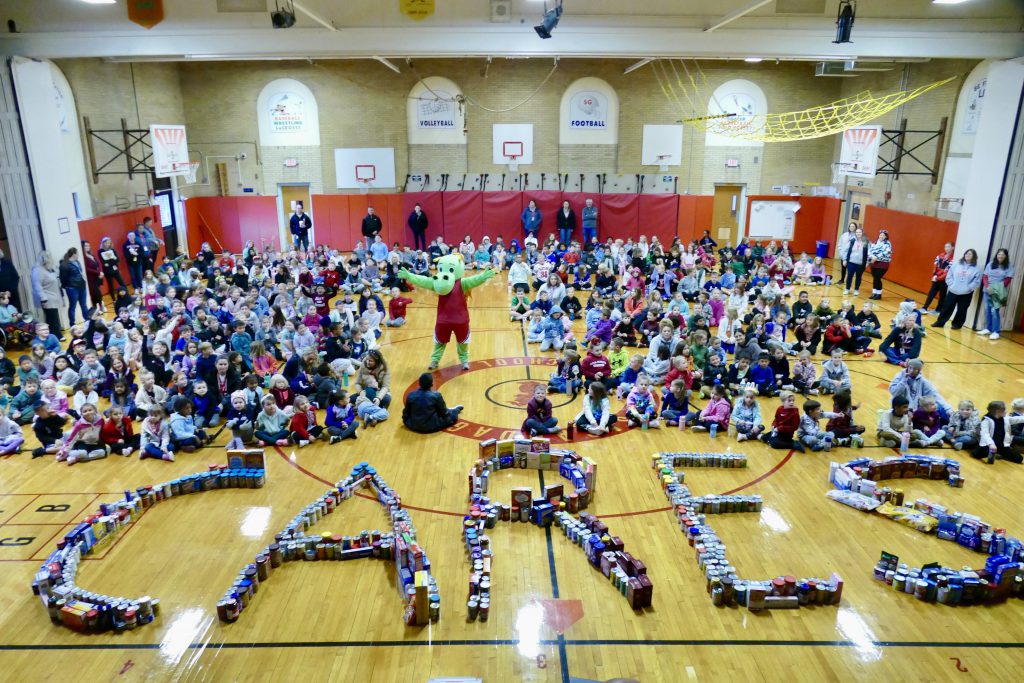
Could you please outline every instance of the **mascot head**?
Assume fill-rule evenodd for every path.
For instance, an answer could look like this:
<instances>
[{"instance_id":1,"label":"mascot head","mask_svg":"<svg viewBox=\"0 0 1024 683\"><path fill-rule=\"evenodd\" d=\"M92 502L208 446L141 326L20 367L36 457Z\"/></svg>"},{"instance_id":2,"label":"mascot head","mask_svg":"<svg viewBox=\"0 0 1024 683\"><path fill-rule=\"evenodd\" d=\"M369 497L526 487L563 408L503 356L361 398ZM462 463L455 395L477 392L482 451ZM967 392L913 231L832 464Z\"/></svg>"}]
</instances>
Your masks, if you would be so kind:
<instances>
[{"instance_id":1,"label":"mascot head","mask_svg":"<svg viewBox=\"0 0 1024 683\"><path fill-rule=\"evenodd\" d=\"M464 276L465 269L463 259L461 254L449 254L438 259L436 263L436 273L433 277L433 288L436 293L440 295L448 295L452 290L456 281L460 279Z\"/></svg>"}]
</instances>

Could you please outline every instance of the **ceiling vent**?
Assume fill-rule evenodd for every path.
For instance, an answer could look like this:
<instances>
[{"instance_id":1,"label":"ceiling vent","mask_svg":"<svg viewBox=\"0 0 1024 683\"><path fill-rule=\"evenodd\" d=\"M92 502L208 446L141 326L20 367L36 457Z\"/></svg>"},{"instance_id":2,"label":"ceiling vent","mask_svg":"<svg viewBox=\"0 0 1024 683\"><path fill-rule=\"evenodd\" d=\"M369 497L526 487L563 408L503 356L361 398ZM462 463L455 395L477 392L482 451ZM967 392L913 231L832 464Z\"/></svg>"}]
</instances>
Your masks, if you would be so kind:
<instances>
[{"instance_id":1,"label":"ceiling vent","mask_svg":"<svg viewBox=\"0 0 1024 683\"><path fill-rule=\"evenodd\" d=\"M491 0L490 7L491 11L490 20L493 23L508 23L512 21L512 5L511 0Z\"/></svg>"},{"instance_id":2,"label":"ceiling vent","mask_svg":"<svg viewBox=\"0 0 1024 683\"><path fill-rule=\"evenodd\" d=\"M815 67L815 76L822 77L843 77L850 78L855 77L859 74L851 72L845 70L843 62L818 62Z\"/></svg>"}]
</instances>

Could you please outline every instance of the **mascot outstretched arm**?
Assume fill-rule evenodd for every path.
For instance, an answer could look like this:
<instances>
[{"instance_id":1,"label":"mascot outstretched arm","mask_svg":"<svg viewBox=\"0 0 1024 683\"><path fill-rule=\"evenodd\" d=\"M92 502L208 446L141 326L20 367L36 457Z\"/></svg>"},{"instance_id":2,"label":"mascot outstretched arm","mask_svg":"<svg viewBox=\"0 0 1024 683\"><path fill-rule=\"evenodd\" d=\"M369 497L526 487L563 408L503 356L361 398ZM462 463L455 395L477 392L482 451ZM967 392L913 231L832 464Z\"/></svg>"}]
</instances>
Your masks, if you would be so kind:
<instances>
[{"instance_id":1,"label":"mascot outstretched arm","mask_svg":"<svg viewBox=\"0 0 1024 683\"><path fill-rule=\"evenodd\" d=\"M458 357L464 370L469 368L470 322L466 296L469 291L495 276L495 272L489 268L481 273L473 276L465 277L465 268L461 255L455 254L438 258L436 274L432 276L415 275L402 268L397 276L417 287L435 292L438 296L433 351L428 369L432 370L437 369L452 335L456 337Z\"/></svg>"}]
</instances>

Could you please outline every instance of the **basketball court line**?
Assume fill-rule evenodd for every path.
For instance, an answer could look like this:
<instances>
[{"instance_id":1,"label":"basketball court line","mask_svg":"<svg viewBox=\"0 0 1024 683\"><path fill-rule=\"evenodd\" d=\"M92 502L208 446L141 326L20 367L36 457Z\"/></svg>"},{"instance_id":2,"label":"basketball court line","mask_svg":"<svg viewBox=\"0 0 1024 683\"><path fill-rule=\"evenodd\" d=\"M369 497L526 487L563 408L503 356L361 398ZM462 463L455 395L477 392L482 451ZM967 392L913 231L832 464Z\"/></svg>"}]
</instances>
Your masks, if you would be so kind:
<instances>
[{"instance_id":1,"label":"basketball court line","mask_svg":"<svg viewBox=\"0 0 1024 683\"><path fill-rule=\"evenodd\" d=\"M572 639L566 638L561 641L567 647L615 646L638 647L664 646L681 647L764 647L782 648L801 647L863 648L868 645L878 648L956 648L979 649L1024 649L1024 642L944 641L779 640L733 639ZM214 647L218 650L284 649L305 648L314 649L364 647L451 647L474 646L519 646L520 639L446 639L442 640L342 641L286 641L226 642L214 644L207 642L189 643L184 649L201 650ZM0 651L76 651L159 650L166 646L162 643L67 644L0 644ZM559 646L559 639L539 639L536 643L546 646Z\"/></svg>"},{"instance_id":2,"label":"basketball court line","mask_svg":"<svg viewBox=\"0 0 1024 683\"><path fill-rule=\"evenodd\" d=\"M545 530L547 555L552 592L552 597L556 600L560 599L560 594L555 560L552 541L551 525L546 525ZM558 633L556 639L560 662L560 671L563 683L569 683L570 679L564 634ZM541 492L545 487L545 482L543 470L537 470Z\"/></svg>"}]
</instances>

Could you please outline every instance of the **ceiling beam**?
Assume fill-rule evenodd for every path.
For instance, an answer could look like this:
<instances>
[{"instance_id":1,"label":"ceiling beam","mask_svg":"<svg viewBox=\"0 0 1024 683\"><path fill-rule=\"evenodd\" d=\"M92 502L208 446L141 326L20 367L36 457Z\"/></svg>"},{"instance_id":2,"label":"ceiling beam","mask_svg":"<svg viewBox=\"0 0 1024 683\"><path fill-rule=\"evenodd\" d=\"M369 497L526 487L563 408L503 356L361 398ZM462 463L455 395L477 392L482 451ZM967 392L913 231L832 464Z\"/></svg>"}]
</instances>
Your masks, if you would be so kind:
<instances>
[{"instance_id":1,"label":"ceiling beam","mask_svg":"<svg viewBox=\"0 0 1024 683\"><path fill-rule=\"evenodd\" d=\"M709 33L730 23L774 1L775 0L754 0L754 1L723 16L706 28L704 32Z\"/></svg>"},{"instance_id":2,"label":"ceiling beam","mask_svg":"<svg viewBox=\"0 0 1024 683\"><path fill-rule=\"evenodd\" d=\"M422 27L411 29L344 28L327 34L318 29L253 29L162 34L77 32L0 34L0 54L33 58L127 57L158 58L201 54L213 58L371 58L378 55L427 58L504 56L646 58L680 57L697 58L740 58L755 55L765 58L869 59L880 58L937 58L1006 59L1024 55L1024 35L1016 31L911 31L900 27L875 28L858 24L855 44L833 45L834 31L832 24L820 28L767 31L735 28L709 33L696 29L606 28L575 31L569 26L559 26L558 40L540 41L531 29Z\"/></svg>"}]
</instances>

